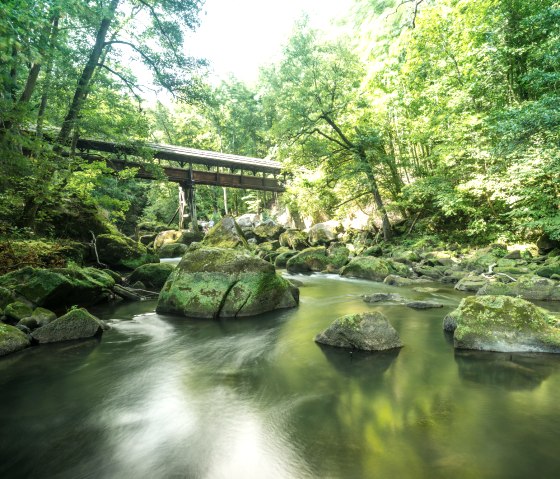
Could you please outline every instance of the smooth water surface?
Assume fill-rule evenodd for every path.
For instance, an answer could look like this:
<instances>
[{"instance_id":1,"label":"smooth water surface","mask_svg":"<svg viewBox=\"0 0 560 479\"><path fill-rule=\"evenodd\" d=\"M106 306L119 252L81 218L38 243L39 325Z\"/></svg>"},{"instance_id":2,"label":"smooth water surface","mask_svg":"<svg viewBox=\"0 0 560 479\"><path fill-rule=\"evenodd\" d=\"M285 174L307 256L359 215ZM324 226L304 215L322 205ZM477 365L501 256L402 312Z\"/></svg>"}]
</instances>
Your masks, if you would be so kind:
<instances>
[{"instance_id":1,"label":"smooth water surface","mask_svg":"<svg viewBox=\"0 0 560 479\"><path fill-rule=\"evenodd\" d=\"M442 317L459 303L462 295L440 285L431 293L332 276L296 276L302 282L300 307L249 319L219 321L195 320L154 314L155 302L129 303L95 311L114 327L99 341L72 342L34 348L0 360L0 478L144 478L271 479L310 478L557 478L560 464L560 358L549 355L455 352L449 338L442 331ZM369 310L381 310L398 330L405 345L400 351L368 354L320 346L312 338L340 315ZM400 305L363 303L361 294L391 290L411 299L430 299L444 303L445 308L417 311Z\"/></svg>"}]
</instances>

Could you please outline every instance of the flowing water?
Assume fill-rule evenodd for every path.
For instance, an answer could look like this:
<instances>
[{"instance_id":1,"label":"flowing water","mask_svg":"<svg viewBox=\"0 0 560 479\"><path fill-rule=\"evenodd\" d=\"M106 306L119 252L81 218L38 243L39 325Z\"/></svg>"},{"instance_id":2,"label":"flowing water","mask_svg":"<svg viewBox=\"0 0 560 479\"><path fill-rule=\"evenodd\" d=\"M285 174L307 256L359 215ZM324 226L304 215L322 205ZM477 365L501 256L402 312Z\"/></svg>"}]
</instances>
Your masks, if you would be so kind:
<instances>
[{"instance_id":1,"label":"flowing water","mask_svg":"<svg viewBox=\"0 0 560 479\"><path fill-rule=\"evenodd\" d=\"M332 276L297 276L302 283L300 307L254 318L222 321L195 320L154 314L155 302L127 303L95 311L113 326L101 339L37 347L0 360L0 478L144 478L271 479L310 478L558 478L560 460L560 358L550 355L455 352L449 337L442 332L442 317L459 303L462 295L437 284L438 291L424 292ZM370 354L320 347L312 338L340 315L370 310L381 310L399 332L405 346L400 351ZM416 311L401 305L363 303L360 294L392 291L413 299L430 299L443 303L445 308Z\"/></svg>"}]
</instances>

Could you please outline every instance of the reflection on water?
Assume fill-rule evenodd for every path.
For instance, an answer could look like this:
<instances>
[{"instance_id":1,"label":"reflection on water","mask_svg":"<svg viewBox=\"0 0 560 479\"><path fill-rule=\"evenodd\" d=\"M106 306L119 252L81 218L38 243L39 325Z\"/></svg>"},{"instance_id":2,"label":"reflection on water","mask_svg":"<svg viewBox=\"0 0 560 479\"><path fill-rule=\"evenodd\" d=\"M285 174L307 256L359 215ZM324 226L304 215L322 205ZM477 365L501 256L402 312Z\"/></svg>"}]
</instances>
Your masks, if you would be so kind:
<instances>
[{"instance_id":1,"label":"reflection on water","mask_svg":"<svg viewBox=\"0 0 560 479\"><path fill-rule=\"evenodd\" d=\"M36 348L0 360L0 422L0 477L5 478L268 478L497 478L556 477L560 421L560 359L547 355L456 352L442 331L442 317L457 305L462 295L439 285L437 290L398 288L376 283L318 275L294 277L303 282L301 307L241 320L211 321L156 315L154 302L125 303L95 311L113 326L100 341L68 343ZM317 345L312 338L340 315L370 310L382 311L398 331L405 345L402 349L378 353L353 352ZM436 299L445 305L444 309L416 311L397 304L364 304L360 295L392 291L412 300Z\"/></svg>"},{"instance_id":2,"label":"reflection on water","mask_svg":"<svg viewBox=\"0 0 560 479\"><path fill-rule=\"evenodd\" d=\"M523 353L501 353L461 350L456 350L454 355L459 371L459 376L463 379L481 384L494 385L513 390L535 389L555 371L560 369L560 358L551 355Z\"/></svg>"}]
</instances>

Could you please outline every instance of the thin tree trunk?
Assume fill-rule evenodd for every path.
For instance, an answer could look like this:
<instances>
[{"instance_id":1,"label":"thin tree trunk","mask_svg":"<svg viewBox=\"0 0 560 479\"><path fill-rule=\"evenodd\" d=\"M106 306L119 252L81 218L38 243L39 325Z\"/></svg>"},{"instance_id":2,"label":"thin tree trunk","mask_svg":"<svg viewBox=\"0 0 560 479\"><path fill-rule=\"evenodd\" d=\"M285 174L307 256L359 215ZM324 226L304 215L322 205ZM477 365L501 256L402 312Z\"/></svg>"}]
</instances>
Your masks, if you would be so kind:
<instances>
[{"instance_id":1,"label":"thin tree trunk","mask_svg":"<svg viewBox=\"0 0 560 479\"><path fill-rule=\"evenodd\" d=\"M106 15L102 20L97 34L95 44L80 78L71 104L68 111L57 139L57 143L62 144L66 144L83 105L83 102L89 87L91 79L98 64L104 48L107 34L120 0L112 0Z\"/></svg>"},{"instance_id":2,"label":"thin tree trunk","mask_svg":"<svg viewBox=\"0 0 560 479\"><path fill-rule=\"evenodd\" d=\"M44 117L48 101L48 96L51 83L54 60L54 50L56 46L59 28L59 22L60 16L57 12L53 18L51 34L50 35L49 50L45 72L45 79L44 86L37 118L36 132L38 137L42 137L42 130L44 119Z\"/></svg>"},{"instance_id":3,"label":"thin tree trunk","mask_svg":"<svg viewBox=\"0 0 560 479\"><path fill-rule=\"evenodd\" d=\"M18 49L15 43L12 46L12 64L9 75L10 79L10 95L14 103L18 102L17 101L17 65Z\"/></svg>"}]
</instances>

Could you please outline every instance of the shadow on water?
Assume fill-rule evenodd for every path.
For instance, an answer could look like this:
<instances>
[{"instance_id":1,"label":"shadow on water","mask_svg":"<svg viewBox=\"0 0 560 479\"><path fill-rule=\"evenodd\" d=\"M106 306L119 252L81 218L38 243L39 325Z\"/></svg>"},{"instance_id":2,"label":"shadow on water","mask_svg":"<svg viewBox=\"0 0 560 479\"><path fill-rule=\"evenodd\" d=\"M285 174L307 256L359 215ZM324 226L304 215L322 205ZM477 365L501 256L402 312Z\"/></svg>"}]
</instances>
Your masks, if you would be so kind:
<instances>
[{"instance_id":1,"label":"shadow on water","mask_svg":"<svg viewBox=\"0 0 560 479\"><path fill-rule=\"evenodd\" d=\"M560 358L544 354L484 352L485 351L456 350L454 356L455 361L458 367L459 376L462 380L487 385L498 386L507 390L515 391L520 390L531 390L536 388L560 366Z\"/></svg>"},{"instance_id":2,"label":"shadow on water","mask_svg":"<svg viewBox=\"0 0 560 479\"><path fill-rule=\"evenodd\" d=\"M397 358L400 352L400 348L383 351L372 352L333 347L316 343L321 350L329 362L338 372L344 376L354 377L368 379L372 380L380 377L384 374Z\"/></svg>"}]
</instances>

